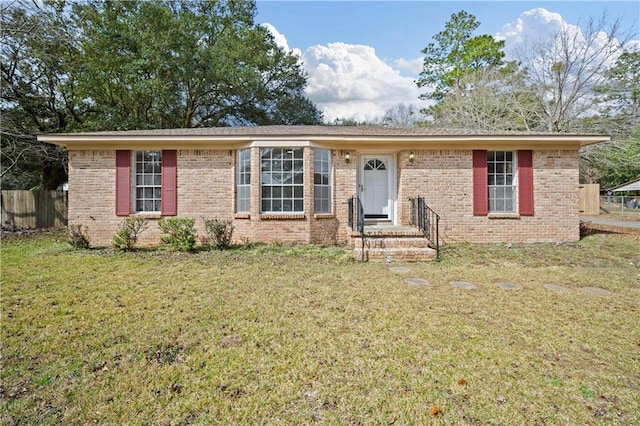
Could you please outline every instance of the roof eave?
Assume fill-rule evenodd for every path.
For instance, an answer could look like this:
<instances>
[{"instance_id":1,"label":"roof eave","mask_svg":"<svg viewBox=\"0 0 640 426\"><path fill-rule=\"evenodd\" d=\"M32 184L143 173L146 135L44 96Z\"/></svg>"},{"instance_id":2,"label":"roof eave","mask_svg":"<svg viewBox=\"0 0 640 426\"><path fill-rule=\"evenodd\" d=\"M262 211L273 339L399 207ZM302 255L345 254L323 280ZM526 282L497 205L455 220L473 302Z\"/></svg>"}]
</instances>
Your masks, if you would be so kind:
<instances>
[{"instance_id":1,"label":"roof eave","mask_svg":"<svg viewBox=\"0 0 640 426\"><path fill-rule=\"evenodd\" d=\"M349 144L355 146L376 144L409 145L413 146L446 144L453 146L480 143L492 145L505 143L518 145L527 143L542 147L563 146L584 146L609 141L610 137L590 135L582 136L576 135L420 135L282 135L119 135L62 134L38 135L38 141L64 146L71 149L93 149L99 147L121 148L130 145L134 146L171 145L178 147L197 146L226 147L241 146L260 141L305 141L329 144Z\"/></svg>"}]
</instances>

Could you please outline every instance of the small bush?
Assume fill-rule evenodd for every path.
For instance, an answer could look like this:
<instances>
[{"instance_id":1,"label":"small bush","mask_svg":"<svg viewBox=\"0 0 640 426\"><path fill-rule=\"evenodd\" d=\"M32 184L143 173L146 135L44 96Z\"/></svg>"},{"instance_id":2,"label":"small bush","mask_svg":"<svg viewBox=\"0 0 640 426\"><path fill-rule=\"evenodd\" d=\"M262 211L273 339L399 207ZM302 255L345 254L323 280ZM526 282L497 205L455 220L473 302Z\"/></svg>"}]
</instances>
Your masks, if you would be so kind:
<instances>
[{"instance_id":1,"label":"small bush","mask_svg":"<svg viewBox=\"0 0 640 426\"><path fill-rule=\"evenodd\" d=\"M219 250L224 250L229 248L231 243L232 235L234 228L231 220L225 220L214 219L210 220L205 220L205 229L213 247Z\"/></svg>"},{"instance_id":2,"label":"small bush","mask_svg":"<svg viewBox=\"0 0 640 426\"><path fill-rule=\"evenodd\" d=\"M88 249L90 246L90 242L89 238L86 234L87 228L80 225L70 225L67 229L67 241L73 248L78 249Z\"/></svg>"},{"instance_id":3,"label":"small bush","mask_svg":"<svg viewBox=\"0 0 640 426\"><path fill-rule=\"evenodd\" d=\"M163 218L158 221L158 225L164 235L161 239L162 242L171 246L173 250L180 251L193 251L195 247L196 241L195 220L190 218Z\"/></svg>"},{"instance_id":4,"label":"small bush","mask_svg":"<svg viewBox=\"0 0 640 426\"><path fill-rule=\"evenodd\" d=\"M114 237L112 243L114 249L122 251L128 251L133 249L137 241L140 234L148 227L148 223L146 219L138 216L139 217L127 217L119 226L118 231Z\"/></svg>"}]
</instances>

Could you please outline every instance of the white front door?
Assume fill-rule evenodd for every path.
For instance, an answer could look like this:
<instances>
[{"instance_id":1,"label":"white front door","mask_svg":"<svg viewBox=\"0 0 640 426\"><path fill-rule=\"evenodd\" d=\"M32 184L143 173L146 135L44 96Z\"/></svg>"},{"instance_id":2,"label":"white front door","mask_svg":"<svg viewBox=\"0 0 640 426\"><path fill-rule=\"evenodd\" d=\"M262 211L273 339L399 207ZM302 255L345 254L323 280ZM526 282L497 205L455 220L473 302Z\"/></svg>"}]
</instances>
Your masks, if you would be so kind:
<instances>
[{"instance_id":1,"label":"white front door","mask_svg":"<svg viewBox=\"0 0 640 426\"><path fill-rule=\"evenodd\" d=\"M362 177L360 188L361 192L360 196L363 204L365 218L375 218L390 219L391 205L389 190L389 183L391 164L390 157L384 156L363 156L361 166Z\"/></svg>"}]
</instances>

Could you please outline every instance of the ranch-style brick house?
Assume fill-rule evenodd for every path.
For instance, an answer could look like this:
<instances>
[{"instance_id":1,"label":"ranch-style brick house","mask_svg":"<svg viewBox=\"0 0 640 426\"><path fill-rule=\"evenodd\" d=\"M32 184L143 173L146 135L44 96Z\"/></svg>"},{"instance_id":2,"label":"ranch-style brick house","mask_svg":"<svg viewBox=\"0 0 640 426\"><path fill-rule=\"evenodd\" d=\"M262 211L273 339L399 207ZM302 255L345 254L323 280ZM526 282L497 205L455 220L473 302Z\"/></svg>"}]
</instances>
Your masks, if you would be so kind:
<instances>
[{"instance_id":1,"label":"ranch-style brick house","mask_svg":"<svg viewBox=\"0 0 640 426\"><path fill-rule=\"evenodd\" d=\"M610 140L605 136L524 132L500 132L423 128L396 128L376 126L257 126L100 132L40 135L38 140L67 147L69 163L69 225L83 225L93 245L109 245L124 217L141 216L154 221L166 216L195 218L199 236L204 237L204 219L232 219L234 241L249 242L313 243L326 244L345 242L353 244L357 255L374 260L414 260L432 257L434 244L456 242L505 242L522 243L545 242L573 242L579 240L578 181L578 151L581 146ZM140 244L159 244L161 234L157 226L150 226L141 236Z\"/></svg>"}]
</instances>

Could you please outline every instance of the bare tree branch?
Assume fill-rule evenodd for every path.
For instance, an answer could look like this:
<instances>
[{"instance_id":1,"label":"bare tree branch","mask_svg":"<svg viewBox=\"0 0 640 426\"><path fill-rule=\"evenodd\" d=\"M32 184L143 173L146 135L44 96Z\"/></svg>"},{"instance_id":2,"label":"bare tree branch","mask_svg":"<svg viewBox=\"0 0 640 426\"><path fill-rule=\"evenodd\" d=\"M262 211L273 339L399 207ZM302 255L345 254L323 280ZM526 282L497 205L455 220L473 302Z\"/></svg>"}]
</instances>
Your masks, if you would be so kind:
<instances>
[{"instance_id":1,"label":"bare tree branch","mask_svg":"<svg viewBox=\"0 0 640 426\"><path fill-rule=\"evenodd\" d=\"M554 132L574 131L578 126L578 121L593 110L593 89L606 81L608 71L623 51L623 46L631 37L632 31L623 32L618 19L609 24L605 13L599 19L590 18L584 26L574 26L568 25L553 34L551 38L526 41L516 54L519 61L527 66L529 82L536 87L536 100L543 114L546 130Z\"/></svg>"}]
</instances>

